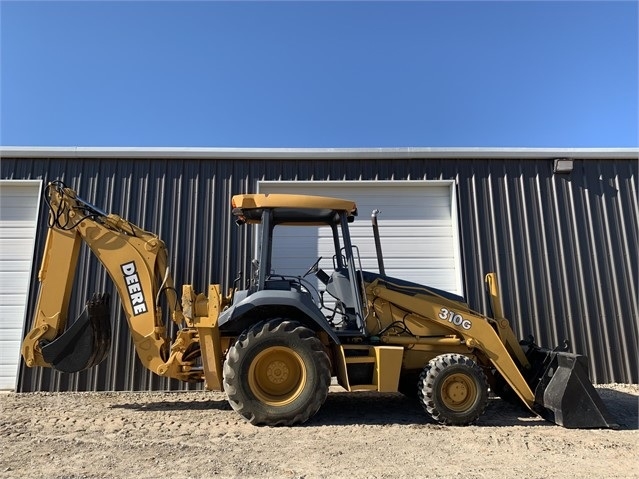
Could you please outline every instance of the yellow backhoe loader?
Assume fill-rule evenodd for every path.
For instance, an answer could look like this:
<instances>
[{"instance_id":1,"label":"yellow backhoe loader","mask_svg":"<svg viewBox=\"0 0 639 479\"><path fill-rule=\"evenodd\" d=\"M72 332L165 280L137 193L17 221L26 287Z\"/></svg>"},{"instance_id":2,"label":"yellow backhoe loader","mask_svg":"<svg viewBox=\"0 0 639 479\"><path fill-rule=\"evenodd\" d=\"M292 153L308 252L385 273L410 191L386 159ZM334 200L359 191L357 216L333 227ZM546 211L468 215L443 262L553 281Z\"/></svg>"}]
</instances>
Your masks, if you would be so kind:
<instances>
[{"instance_id":1,"label":"yellow backhoe loader","mask_svg":"<svg viewBox=\"0 0 639 479\"><path fill-rule=\"evenodd\" d=\"M110 345L110 300L106 294L95 294L75 322L66 321L81 242L85 242L112 277L128 322L138 357L145 367L161 376L203 383L208 390L224 390L233 409L255 425L292 425L302 423L315 414L325 401L332 378L348 391L394 392L401 390L417 396L427 414L439 423L464 426L477 420L487 405L489 389L510 395L544 418L569 428L599 428L616 426L588 378L586 357L539 347L530 339L519 343L502 312L495 274L486 277L494 314L490 318L472 310L460 296L385 275L376 211L371 216L380 272L362 271L357 248L350 243L349 226L357 214L356 204L347 200L315 196L247 194L232 197L232 212L238 225L259 225L259 250L247 289L235 288L225 295L217 284L210 285L206 294L196 293L190 285L182 286L181 303L168 267L168 253L163 240L114 214L109 214L83 200L61 182L51 182L44 193L50 209L48 235L39 276L40 288L32 326L22 342L22 354L27 366L51 367L69 373L96 366L108 354ZM273 228L326 225L332 230L334 247L333 266L329 272L319 268L319 258L303 276L291 277L271 271ZM167 322L172 320L179 326L174 338L167 337ZM163 313L160 303L169 305ZM305 279L313 274L318 281Z\"/></svg>"}]
</instances>

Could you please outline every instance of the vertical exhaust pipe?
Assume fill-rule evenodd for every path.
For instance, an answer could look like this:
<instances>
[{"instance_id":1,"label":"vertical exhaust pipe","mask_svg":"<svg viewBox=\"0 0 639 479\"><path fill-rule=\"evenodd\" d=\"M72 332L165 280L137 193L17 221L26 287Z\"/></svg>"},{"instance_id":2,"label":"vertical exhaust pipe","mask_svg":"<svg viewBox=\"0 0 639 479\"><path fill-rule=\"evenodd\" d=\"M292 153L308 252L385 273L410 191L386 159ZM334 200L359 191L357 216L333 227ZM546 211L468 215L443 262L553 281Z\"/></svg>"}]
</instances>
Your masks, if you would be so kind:
<instances>
[{"instance_id":1,"label":"vertical exhaust pipe","mask_svg":"<svg viewBox=\"0 0 639 479\"><path fill-rule=\"evenodd\" d=\"M378 209L372 210L371 218L377 258L378 262L379 271L381 275L385 275L385 271L382 252L377 217L381 213Z\"/></svg>"}]
</instances>

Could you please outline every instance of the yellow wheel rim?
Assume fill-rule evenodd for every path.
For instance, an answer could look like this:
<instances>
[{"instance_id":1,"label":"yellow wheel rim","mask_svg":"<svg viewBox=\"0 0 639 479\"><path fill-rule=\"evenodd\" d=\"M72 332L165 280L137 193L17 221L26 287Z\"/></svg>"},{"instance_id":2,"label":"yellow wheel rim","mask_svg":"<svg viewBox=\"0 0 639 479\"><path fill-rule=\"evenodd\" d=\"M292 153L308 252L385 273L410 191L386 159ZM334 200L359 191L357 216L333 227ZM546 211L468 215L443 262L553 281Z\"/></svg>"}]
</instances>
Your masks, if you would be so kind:
<instances>
[{"instance_id":1,"label":"yellow wheel rim","mask_svg":"<svg viewBox=\"0 0 639 479\"><path fill-rule=\"evenodd\" d=\"M472 377L462 373L455 373L445 378L441 388L441 398L445 406L449 409L456 412L463 412L470 408L476 401L478 394L478 389L476 384Z\"/></svg>"},{"instance_id":2,"label":"yellow wheel rim","mask_svg":"<svg viewBox=\"0 0 639 479\"><path fill-rule=\"evenodd\" d=\"M274 346L263 350L255 357L250 366L248 377L249 387L256 398L266 404L273 406L284 406L290 404L300 395L306 384L307 378L303 359L294 351L286 347Z\"/></svg>"}]
</instances>

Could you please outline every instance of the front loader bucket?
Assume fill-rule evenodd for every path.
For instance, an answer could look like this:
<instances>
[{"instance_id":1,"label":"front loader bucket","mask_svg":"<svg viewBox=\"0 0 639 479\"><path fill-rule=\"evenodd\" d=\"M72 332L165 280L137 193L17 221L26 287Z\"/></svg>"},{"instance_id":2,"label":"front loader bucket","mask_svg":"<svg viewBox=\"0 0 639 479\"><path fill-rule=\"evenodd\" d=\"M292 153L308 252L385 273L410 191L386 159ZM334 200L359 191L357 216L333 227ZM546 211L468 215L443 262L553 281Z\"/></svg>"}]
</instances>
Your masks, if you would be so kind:
<instances>
[{"instance_id":1,"label":"front loader bucket","mask_svg":"<svg viewBox=\"0 0 639 479\"><path fill-rule=\"evenodd\" d=\"M91 300L87 301L85 310L67 330L51 342L41 344L42 354L44 360L57 370L68 373L81 371L92 367L98 364L106 357L110 347L111 335L109 304L109 294L99 294L95 293Z\"/></svg>"},{"instance_id":2,"label":"front loader bucket","mask_svg":"<svg viewBox=\"0 0 639 479\"><path fill-rule=\"evenodd\" d=\"M535 394L535 401L533 409L545 419L567 428L617 428L618 426L607 410L589 378L587 360L585 356L563 352L546 350L536 347L528 354L532 367L532 376L529 383Z\"/></svg>"}]
</instances>

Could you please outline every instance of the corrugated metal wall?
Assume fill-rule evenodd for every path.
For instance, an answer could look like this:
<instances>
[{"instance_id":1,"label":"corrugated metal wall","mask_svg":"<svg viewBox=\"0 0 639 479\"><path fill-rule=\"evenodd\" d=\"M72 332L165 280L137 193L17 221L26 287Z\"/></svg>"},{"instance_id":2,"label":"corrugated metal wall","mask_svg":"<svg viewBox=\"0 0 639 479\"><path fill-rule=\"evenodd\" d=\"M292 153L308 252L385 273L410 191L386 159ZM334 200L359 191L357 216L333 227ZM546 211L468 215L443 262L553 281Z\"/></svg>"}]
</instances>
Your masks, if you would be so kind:
<instances>
[{"instance_id":1,"label":"corrugated metal wall","mask_svg":"<svg viewBox=\"0 0 639 479\"><path fill-rule=\"evenodd\" d=\"M253 246L244 228L237 228L230 220L230 195L256 191L258 180L407 180L454 179L457 183L463 259L468 303L475 309L488 313L483 283L485 273L496 270L500 279L505 313L520 338L532 333L540 344L553 347L568 338L574 351L590 356L591 377L596 383L617 382L639 382L637 281L638 243L637 160L576 160L571 174L553 175L552 160L516 159L385 159L247 160L229 159L54 159L3 158L0 166L2 179L60 179L78 191L80 196L107 211L115 212L146 229L157 232L168 245L176 284L193 283L198 291L204 291L210 282L221 282L226 289L240 270L247 270ZM141 367L135 355L121 308L113 307L113 348L110 357L93 370L69 375L20 366L18 391L104 390L157 390L197 388L155 376ZM110 290L116 296L106 274L85 249L80 260L73 305L79 313L85 299L94 291ZM34 265L39 265L46 231L46 214L41 214ZM38 284L34 274L27 316L32 316Z\"/></svg>"}]
</instances>

